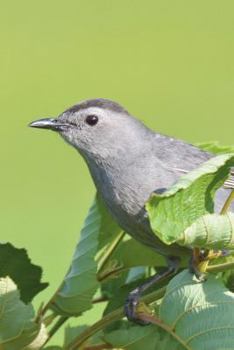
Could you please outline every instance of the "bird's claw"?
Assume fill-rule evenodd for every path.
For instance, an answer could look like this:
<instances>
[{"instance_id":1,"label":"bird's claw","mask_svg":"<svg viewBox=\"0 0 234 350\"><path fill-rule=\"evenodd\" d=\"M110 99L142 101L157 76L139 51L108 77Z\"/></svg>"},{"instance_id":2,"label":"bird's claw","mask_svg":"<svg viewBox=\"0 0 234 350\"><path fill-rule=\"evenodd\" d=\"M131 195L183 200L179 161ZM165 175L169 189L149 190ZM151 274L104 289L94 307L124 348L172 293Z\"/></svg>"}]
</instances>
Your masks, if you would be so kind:
<instances>
[{"instance_id":1,"label":"bird's claw","mask_svg":"<svg viewBox=\"0 0 234 350\"><path fill-rule=\"evenodd\" d=\"M139 301L140 296L138 292L137 292L134 291L129 294L124 306L124 310L125 314L129 321L131 321L140 325L147 325L151 323L144 320L140 318L140 314L142 314L142 309L144 308L145 310L144 304Z\"/></svg>"},{"instance_id":2,"label":"bird's claw","mask_svg":"<svg viewBox=\"0 0 234 350\"><path fill-rule=\"evenodd\" d=\"M216 259L220 257L226 257L230 255L230 251L229 251L225 249L221 250L201 250L197 248L194 248L192 258L191 257L189 268L191 273L195 274L196 277L199 282L203 282L207 279L205 273L209 263L209 261Z\"/></svg>"},{"instance_id":3,"label":"bird's claw","mask_svg":"<svg viewBox=\"0 0 234 350\"><path fill-rule=\"evenodd\" d=\"M197 281L201 283L206 281L207 278L205 273L198 270L200 269L196 268L193 268L195 267L191 265L190 268L190 272L194 274L197 280Z\"/></svg>"},{"instance_id":4,"label":"bird's claw","mask_svg":"<svg viewBox=\"0 0 234 350\"><path fill-rule=\"evenodd\" d=\"M193 255L190 261L189 265L189 269L192 274L194 274L198 282L203 282L206 280L206 276L205 272L206 270L206 266L208 263L206 252L201 251L195 248L193 251Z\"/></svg>"}]
</instances>

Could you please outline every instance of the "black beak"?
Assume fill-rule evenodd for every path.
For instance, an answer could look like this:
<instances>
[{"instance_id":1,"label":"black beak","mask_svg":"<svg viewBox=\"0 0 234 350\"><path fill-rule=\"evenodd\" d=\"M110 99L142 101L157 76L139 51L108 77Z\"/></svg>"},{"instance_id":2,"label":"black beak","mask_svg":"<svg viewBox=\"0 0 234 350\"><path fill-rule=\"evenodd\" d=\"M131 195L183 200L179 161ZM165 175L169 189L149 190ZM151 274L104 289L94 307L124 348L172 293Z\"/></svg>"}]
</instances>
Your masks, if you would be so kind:
<instances>
[{"instance_id":1,"label":"black beak","mask_svg":"<svg viewBox=\"0 0 234 350\"><path fill-rule=\"evenodd\" d=\"M63 131L68 129L70 125L65 123L60 122L58 119L50 118L45 118L43 119L37 120L30 123L29 126L32 127L38 128L47 129L55 131Z\"/></svg>"}]
</instances>

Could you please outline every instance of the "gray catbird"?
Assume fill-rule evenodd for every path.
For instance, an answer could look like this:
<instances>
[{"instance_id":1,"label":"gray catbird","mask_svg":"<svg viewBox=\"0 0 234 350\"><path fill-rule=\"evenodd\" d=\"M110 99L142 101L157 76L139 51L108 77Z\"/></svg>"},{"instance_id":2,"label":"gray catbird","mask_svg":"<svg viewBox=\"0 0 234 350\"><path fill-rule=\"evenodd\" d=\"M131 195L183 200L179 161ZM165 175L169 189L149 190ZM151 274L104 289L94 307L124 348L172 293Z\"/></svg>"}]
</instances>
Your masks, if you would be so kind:
<instances>
[{"instance_id":1,"label":"gray catbird","mask_svg":"<svg viewBox=\"0 0 234 350\"><path fill-rule=\"evenodd\" d=\"M76 148L85 160L97 189L110 213L123 230L142 243L152 248L160 254L165 256L168 262L168 268L163 272L156 275L141 286L130 293L125 306L127 318L137 321L135 310L141 293L154 283L174 272L177 268L178 257L184 254L189 254L190 250L175 245L167 246L160 241L151 230L144 206L145 203L153 191L162 192L176 182L181 175L197 167L213 156L190 144L155 132L146 127L143 123L136 119L117 103L106 99L92 99L80 103L68 109L55 119L50 118L42 119L32 122L29 126L56 131L70 144ZM217 198L217 207L221 206L227 196L227 191L220 189Z\"/></svg>"}]
</instances>

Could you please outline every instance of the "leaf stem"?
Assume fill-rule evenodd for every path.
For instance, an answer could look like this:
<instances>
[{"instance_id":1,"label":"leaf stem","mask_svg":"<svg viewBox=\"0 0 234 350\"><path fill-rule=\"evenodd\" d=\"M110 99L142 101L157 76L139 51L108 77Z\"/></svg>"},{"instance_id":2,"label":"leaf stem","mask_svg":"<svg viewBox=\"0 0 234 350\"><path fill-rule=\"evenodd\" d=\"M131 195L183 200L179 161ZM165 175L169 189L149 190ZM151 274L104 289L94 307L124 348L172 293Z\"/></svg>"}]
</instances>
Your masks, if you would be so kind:
<instances>
[{"instance_id":1,"label":"leaf stem","mask_svg":"<svg viewBox=\"0 0 234 350\"><path fill-rule=\"evenodd\" d=\"M112 270L105 272L107 273L99 274L99 276L97 276L97 280L100 282L102 282L108 278L117 274L119 274L127 270L129 270L129 268L128 267L124 267L120 266L121 267L117 267Z\"/></svg>"},{"instance_id":2,"label":"leaf stem","mask_svg":"<svg viewBox=\"0 0 234 350\"><path fill-rule=\"evenodd\" d=\"M124 230L123 232L122 230L115 238L109 246L101 260L99 264L98 276L104 268L108 262L111 256L119 244L122 240L125 234Z\"/></svg>"},{"instance_id":3,"label":"leaf stem","mask_svg":"<svg viewBox=\"0 0 234 350\"><path fill-rule=\"evenodd\" d=\"M186 350L191 350L191 348L184 342L182 338L177 335L172 329L171 327L170 327L166 324L161 321L152 315L143 314L139 317L144 321L149 322L156 325L161 328L163 329L179 342Z\"/></svg>"},{"instance_id":4,"label":"leaf stem","mask_svg":"<svg viewBox=\"0 0 234 350\"><path fill-rule=\"evenodd\" d=\"M100 345L96 345L85 347L84 350L100 350L113 349L113 346L110 344L98 344Z\"/></svg>"},{"instance_id":5,"label":"leaf stem","mask_svg":"<svg viewBox=\"0 0 234 350\"><path fill-rule=\"evenodd\" d=\"M124 311L123 307L120 307L112 312L103 317L103 318L95 323L90 327L87 329L77 337L69 344L65 347L65 350L72 350L79 349L84 342L112 322L120 319L124 317ZM143 297L141 300L146 303L149 304L161 298L162 298L165 293L166 289L166 287L164 287Z\"/></svg>"},{"instance_id":6,"label":"leaf stem","mask_svg":"<svg viewBox=\"0 0 234 350\"><path fill-rule=\"evenodd\" d=\"M51 304L53 303L53 301L57 294L63 284L63 282L61 282L59 286L56 290L52 296L48 301L43 307L40 313L41 316L44 316L49 309Z\"/></svg>"},{"instance_id":7,"label":"leaf stem","mask_svg":"<svg viewBox=\"0 0 234 350\"><path fill-rule=\"evenodd\" d=\"M96 304L109 301L109 298L105 296L102 296L95 298L92 300L92 304Z\"/></svg>"},{"instance_id":8,"label":"leaf stem","mask_svg":"<svg viewBox=\"0 0 234 350\"><path fill-rule=\"evenodd\" d=\"M65 316L60 316L56 323L54 325L49 332L49 333L48 337L43 345L43 347L46 345L53 336L63 324L67 321L69 317Z\"/></svg>"},{"instance_id":9,"label":"leaf stem","mask_svg":"<svg viewBox=\"0 0 234 350\"><path fill-rule=\"evenodd\" d=\"M206 270L208 272L220 272L230 269L234 268L234 260L233 262L229 262L221 264L213 265L208 266Z\"/></svg>"},{"instance_id":10,"label":"leaf stem","mask_svg":"<svg viewBox=\"0 0 234 350\"><path fill-rule=\"evenodd\" d=\"M221 211L221 214L226 214L226 213L228 210L231 204L234 199L234 190L232 190L232 191L229 195L226 201L225 202L223 207Z\"/></svg>"}]
</instances>

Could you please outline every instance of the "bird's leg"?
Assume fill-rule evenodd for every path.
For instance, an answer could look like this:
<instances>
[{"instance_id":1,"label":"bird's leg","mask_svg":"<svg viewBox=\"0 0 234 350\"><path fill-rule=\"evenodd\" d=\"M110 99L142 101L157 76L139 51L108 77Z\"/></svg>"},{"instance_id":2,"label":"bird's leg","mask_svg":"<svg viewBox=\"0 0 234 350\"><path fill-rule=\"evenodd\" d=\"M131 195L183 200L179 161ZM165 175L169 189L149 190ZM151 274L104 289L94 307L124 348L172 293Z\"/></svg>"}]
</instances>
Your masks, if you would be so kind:
<instances>
[{"instance_id":1,"label":"bird's leg","mask_svg":"<svg viewBox=\"0 0 234 350\"><path fill-rule=\"evenodd\" d=\"M165 278L176 273L178 269L180 261L181 260L177 257L169 257L168 260L168 267L163 270L162 272L158 273L157 273L153 276L149 278L141 285L130 292L125 303L124 310L125 310L125 314L128 319L129 320L139 324L144 325L148 324L148 322L146 322L140 319L138 315L142 312L143 308L146 312L150 310L148 310L144 309L139 301L140 301L140 298L145 291L155 284L159 282Z\"/></svg>"}]
</instances>

